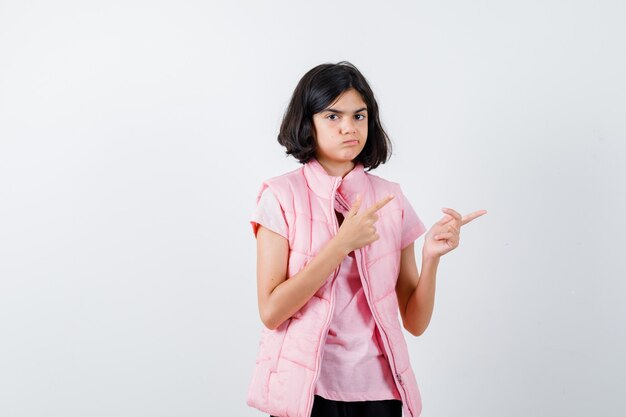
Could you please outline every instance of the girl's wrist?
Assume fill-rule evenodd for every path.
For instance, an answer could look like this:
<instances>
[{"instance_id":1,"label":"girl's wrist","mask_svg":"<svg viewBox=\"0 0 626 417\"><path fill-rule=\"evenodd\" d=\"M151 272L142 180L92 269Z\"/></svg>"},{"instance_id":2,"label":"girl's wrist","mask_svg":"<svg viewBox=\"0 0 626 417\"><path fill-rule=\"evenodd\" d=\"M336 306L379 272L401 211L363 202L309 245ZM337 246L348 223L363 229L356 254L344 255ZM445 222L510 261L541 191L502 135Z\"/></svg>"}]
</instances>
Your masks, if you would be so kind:
<instances>
[{"instance_id":1,"label":"girl's wrist","mask_svg":"<svg viewBox=\"0 0 626 417\"><path fill-rule=\"evenodd\" d=\"M438 264L441 257L437 255L427 254L422 251L422 259L424 264L429 264L436 265Z\"/></svg>"},{"instance_id":2,"label":"girl's wrist","mask_svg":"<svg viewBox=\"0 0 626 417\"><path fill-rule=\"evenodd\" d=\"M341 239L336 236L331 241L334 246L337 250L341 252L344 257L349 255L348 254L353 251L351 250Z\"/></svg>"}]
</instances>

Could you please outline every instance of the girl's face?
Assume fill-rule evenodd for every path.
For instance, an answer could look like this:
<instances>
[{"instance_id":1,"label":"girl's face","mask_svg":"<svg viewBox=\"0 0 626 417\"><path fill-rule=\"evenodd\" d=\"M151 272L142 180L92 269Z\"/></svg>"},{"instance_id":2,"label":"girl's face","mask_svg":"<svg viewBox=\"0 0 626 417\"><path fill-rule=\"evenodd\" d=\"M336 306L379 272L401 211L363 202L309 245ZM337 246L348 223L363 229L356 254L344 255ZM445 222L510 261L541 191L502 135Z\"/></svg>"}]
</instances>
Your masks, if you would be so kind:
<instances>
[{"instance_id":1,"label":"girl's face","mask_svg":"<svg viewBox=\"0 0 626 417\"><path fill-rule=\"evenodd\" d=\"M335 166L352 165L351 161L356 158L364 148L368 133L367 106L358 92L353 89L347 89L338 98L325 109L313 115L313 120L316 142L316 157L321 163L325 163L329 166Z\"/></svg>"}]
</instances>

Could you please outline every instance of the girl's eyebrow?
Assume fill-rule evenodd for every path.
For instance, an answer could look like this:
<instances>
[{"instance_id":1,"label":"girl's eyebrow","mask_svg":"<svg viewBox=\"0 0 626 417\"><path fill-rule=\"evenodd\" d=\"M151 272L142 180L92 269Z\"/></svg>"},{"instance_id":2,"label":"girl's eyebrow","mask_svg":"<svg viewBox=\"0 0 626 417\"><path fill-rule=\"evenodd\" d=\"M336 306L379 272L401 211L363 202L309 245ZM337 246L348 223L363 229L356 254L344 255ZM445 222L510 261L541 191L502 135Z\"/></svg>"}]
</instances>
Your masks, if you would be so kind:
<instances>
[{"instance_id":1,"label":"girl's eyebrow","mask_svg":"<svg viewBox=\"0 0 626 417\"><path fill-rule=\"evenodd\" d=\"M339 114L344 114L344 112L343 111L331 108L328 108L323 111L331 112ZM366 106L355 111L354 112L354 113L358 113L363 111L367 111L367 110Z\"/></svg>"}]
</instances>

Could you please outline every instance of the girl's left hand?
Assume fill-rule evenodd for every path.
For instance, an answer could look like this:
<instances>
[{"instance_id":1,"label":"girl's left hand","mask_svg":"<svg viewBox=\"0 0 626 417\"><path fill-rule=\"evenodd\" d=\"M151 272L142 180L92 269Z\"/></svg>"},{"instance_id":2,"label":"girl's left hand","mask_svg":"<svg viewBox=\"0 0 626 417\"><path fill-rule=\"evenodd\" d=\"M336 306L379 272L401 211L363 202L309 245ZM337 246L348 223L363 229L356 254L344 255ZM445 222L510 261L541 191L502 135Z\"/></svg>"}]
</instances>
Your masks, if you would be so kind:
<instances>
[{"instance_id":1,"label":"girl's left hand","mask_svg":"<svg viewBox=\"0 0 626 417\"><path fill-rule=\"evenodd\" d=\"M442 211L446 213L442 219L433 225L426 235L423 250L423 257L438 258L459 246L460 236L460 232L461 226L487 213L487 210L482 210L476 211L465 216L461 216L457 211L449 208L443 208Z\"/></svg>"}]
</instances>

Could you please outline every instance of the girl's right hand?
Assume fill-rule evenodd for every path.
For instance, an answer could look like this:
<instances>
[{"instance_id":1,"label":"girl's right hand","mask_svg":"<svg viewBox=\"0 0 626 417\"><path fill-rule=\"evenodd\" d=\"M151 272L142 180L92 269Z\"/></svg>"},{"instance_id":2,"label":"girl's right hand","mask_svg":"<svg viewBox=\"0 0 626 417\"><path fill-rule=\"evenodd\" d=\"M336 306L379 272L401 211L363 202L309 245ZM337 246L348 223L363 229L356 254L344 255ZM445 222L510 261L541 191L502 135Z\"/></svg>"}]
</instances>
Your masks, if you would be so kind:
<instances>
[{"instance_id":1,"label":"girl's right hand","mask_svg":"<svg viewBox=\"0 0 626 417\"><path fill-rule=\"evenodd\" d=\"M348 251L348 253L372 243L379 238L374 225L379 217L376 212L394 198L394 195L390 195L380 200L360 213L358 212L361 204L361 196L357 195L355 201L343 220L341 225L335 237Z\"/></svg>"}]
</instances>

